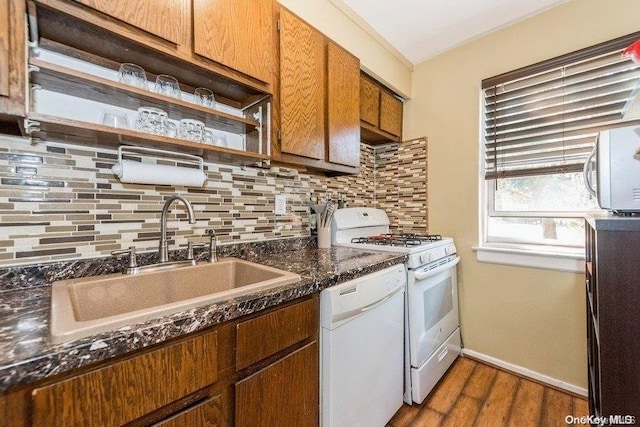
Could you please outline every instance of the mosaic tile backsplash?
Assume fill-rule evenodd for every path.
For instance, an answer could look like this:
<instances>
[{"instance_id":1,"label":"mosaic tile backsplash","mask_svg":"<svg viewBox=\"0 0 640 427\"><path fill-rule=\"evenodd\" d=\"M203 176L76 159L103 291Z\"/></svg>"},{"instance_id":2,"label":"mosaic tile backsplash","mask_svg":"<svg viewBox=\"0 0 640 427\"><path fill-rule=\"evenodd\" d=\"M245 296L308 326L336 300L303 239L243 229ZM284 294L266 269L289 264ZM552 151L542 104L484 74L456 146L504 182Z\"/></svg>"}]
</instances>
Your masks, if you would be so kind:
<instances>
[{"instance_id":1,"label":"mosaic tile backsplash","mask_svg":"<svg viewBox=\"0 0 640 427\"><path fill-rule=\"evenodd\" d=\"M181 204L173 204L168 223L169 249L185 246L188 241L205 242L204 231L209 228L215 229L221 243L257 241L309 235L309 200L312 195L345 196L349 206L373 206L385 209L390 214L393 230L424 233L427 229L426 156L426 139L374 147L362 144L361 172L354 176L326 177L303 173L277 174L265 169L205 163L207 178L204 188L196 188L127 184L120 183L110 169L117 160L116 150L98 149L56 142L31 143L28 139L0 135L0 265L5 266L108 256L113 250L134 246L141 252L156 250L160 234L160 214L166 197L176 194L185 196L193 205L197 222L193 225L188 224L185 210ZM287 215L274 215L275 194L287 194Z\"/></svg>"}]
</instances>

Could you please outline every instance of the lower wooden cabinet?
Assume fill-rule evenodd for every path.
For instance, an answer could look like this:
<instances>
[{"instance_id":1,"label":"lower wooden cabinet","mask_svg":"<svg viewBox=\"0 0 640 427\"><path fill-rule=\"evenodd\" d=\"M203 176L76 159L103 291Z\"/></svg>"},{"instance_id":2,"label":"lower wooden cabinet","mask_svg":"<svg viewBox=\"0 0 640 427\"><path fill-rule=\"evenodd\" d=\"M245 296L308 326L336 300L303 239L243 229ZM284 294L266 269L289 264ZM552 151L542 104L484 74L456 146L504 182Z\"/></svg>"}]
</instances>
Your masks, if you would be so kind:
<instances>
[{"instance_id":1,"label":"lower wooden cabinet","mask_svg":"<svg viewBox=\"0 0 640 427\"><path fill-rule=\"evenodd\" d=\"M134 420L214 383L218 380L217 358L218 352L218 341L217 330L143 355L109 365L102 368L43 387L37 388L33 391L33 425L90 426L118 426Z\"/></svg>"},{"instance_id":2,"label":"lower wooden cabinet","mask_svg":"<svg viewBox=\"0 0 640 427\"><path fill-rule=\"evenodd\" d=\"M313 426L318 424L319 414L319 399L318 378L319 374L318 355L319 349L318 342L315 341L279 360L241 381L236 386L236 427L286 427Z\"/></svg>"},{"instance_id":3,"label":"lower wooden cabinet","mask_svg":"<svg viewBox=\"0 0 640 427\"><path fill-rule=\"evenodd\" d=\"M195 427L206 426L313 426L318 424L319 388L318 334L319 322L318 295L290 304L223 324L189 337L177 339L155 348L141 351L95 367L82 368L42 382L30 388L21 387L0 394L0 427L49 426L90 426L103 427L129 425L134 426Z\"/></svg>"},{"instance_id":4,"label":"lower wooden cabinet","mask_svg":"<svg viewBox=\"0 0 640 427\"><path fill-rule=\"evenodd\" d=\"M227 425L224 413L225 413L224 405L222 396L217 395L212 397L206 397L205 399L169 418L156 424L157 427L182 427L191 426L212 427L223 426Z\"/></svg>"}]
</instances>

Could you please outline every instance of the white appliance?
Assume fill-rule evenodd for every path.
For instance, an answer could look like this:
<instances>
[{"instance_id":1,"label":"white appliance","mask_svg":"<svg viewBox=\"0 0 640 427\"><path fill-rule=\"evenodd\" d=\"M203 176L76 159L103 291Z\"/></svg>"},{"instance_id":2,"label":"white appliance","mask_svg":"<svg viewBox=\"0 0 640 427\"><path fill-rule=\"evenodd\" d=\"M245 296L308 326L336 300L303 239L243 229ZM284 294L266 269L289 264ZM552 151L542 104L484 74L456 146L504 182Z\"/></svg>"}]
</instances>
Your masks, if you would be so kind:
<instances>
[{"instance_id":1,"label":"white appliance","mask_svg":"<svg viewBox=\"0 0 640 427\"><path fill-rule=\"evenodd\" d=\"M363 249L389 251L408 255L407 268L407 285L405 319L405 403L421 403L461 352L461 341L459 327L457 277L457 265L459 261L453 239L437 235L419 236L411 234L389 235L389 218L383 210L371 208L348 208L336 210L332 225L332 244Z\"/></svg>"},{"instance_id":2,"label":"white appliance","mask_svg":"<svg viewBox=\"0 0 640 427\"><path fill-rule=\"evenodd\" d=\"M583 174L586 188L592 195L597 197L600 208L622 213L640 212L640 127L634 126L606 130L599 133L594 149L584 164ZM594 155L596 159L595 163L596 189L591 181Z\"/></svg>"},{"instance_id":3,"label":"white appliance","mask_svg":"<svg viewBox=\"0 0 640 427\"><path fill-rule=\"evenodd\" d=\"M321 319L321 426L326 427L384 427L402 405L404 385L403 378L404 302L405 296L406 274L404 264L394 266L324 290L320 294Z\"/></svg>"}]
</instances>

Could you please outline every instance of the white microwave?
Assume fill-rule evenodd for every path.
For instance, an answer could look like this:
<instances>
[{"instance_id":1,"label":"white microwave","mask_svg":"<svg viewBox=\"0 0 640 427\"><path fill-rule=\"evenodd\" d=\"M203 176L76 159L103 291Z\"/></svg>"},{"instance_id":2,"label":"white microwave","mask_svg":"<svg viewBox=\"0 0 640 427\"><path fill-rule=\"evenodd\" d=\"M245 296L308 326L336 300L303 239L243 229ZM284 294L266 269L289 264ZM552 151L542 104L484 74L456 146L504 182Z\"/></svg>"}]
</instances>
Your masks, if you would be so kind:
<instances>
[{"instance_id":1,"label":"white microwave","mask_svg":"<svg viewBox=\"0 0 640 427\"><path fill-rule=\"evenodd\" d=\"M618 213L627 213L640 212L640 126L633 126L606 130L599 133L594 149L587 159L584 165L584 181L588 191L595 196L600 207ZM592 178L595 173L595 188Z\"/></svg>"}]
</instances>

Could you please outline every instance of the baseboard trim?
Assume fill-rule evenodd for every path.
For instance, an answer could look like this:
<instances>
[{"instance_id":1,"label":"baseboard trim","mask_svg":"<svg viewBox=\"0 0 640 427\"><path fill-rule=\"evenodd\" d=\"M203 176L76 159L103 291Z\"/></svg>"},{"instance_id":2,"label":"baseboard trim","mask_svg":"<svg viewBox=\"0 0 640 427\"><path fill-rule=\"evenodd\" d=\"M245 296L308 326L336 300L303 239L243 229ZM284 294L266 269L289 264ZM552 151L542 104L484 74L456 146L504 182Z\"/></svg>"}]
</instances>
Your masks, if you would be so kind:
<instances>
[{"instance_id":1,"label":"baseboard trim","mask_svg":"<svg viewBox=\"0 0 640 427\"><path fill-rule=\"evenodd\" d=\"M537 372L524 367L509 363L500 359L469 349L463 348L462 351L463 355L511 372L518 375L570 393L579 396L586 397L588 393L587 389L571 384Z\"/></svg>"}]
</instances>

